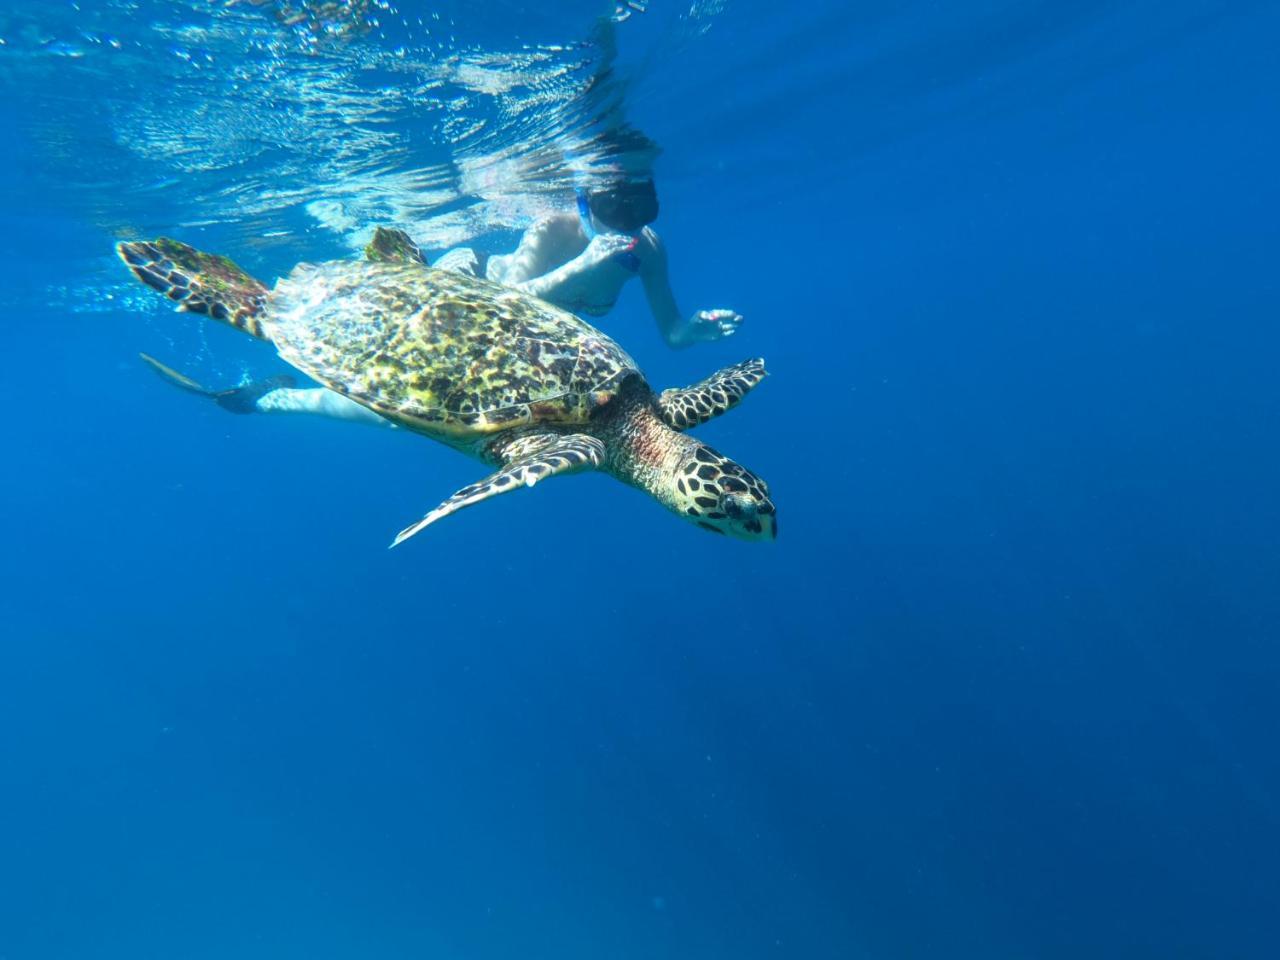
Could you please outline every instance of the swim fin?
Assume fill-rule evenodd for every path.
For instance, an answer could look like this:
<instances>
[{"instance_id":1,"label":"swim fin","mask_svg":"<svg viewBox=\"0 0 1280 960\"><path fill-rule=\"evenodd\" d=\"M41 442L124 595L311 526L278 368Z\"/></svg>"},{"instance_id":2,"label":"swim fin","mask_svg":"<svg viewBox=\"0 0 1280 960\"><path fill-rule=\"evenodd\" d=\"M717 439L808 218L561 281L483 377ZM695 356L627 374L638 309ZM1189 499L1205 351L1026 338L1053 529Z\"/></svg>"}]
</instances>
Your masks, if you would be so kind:
<instances>
[{"instance_id":1,"label":"swim fin","mask_svg":"<svg viewBox=\"0 0 1280 960\"><path fill-rule=\"evenodd\" d=\"M233 413L246 414L256 412L256 402L264 395L276 389L294 387L297 381L289 375L279 375L238 387L221 390L212 390L146 354L141 352L140 358L165 380L175 387L213 400L223 409Z\"/></svg>"}]
</instances>

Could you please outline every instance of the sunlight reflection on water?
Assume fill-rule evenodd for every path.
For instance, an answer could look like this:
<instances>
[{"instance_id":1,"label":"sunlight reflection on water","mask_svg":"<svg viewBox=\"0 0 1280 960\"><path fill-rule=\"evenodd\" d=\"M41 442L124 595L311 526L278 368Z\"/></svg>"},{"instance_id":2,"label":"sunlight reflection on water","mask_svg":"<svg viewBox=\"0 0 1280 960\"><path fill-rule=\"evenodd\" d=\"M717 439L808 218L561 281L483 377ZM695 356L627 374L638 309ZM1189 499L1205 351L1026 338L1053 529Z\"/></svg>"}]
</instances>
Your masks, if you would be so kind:
<instances>
[{"instance_id":1,"label":"sunlight reflection on water","mask_svg":"<svg viewBox=\"0 0 1280 960\"><path fill-rule=\"evenodd\" d=\"M603 148L599 133L618 121L619 92L611 72L614 50L611 24L595 17L597 4L563 4L557 13L520 18L524 38L508 30L510 49L484 49L456 14L405 15L383 0L333 2L109 0L88 10L22 2L0 16L0 81L38 92L26 119L50 182L59 182L60 201L113 233L214 223L243 238L285 237L319 227L357 248L374 223L391 221L409 227L426 247L444 247L496 228L518 229L581 180L626 163ZM491 27L502 6L489 5L483 20ZM99 94L92 101L76 94L88 88Z\"/></svg>"}]
</instances>

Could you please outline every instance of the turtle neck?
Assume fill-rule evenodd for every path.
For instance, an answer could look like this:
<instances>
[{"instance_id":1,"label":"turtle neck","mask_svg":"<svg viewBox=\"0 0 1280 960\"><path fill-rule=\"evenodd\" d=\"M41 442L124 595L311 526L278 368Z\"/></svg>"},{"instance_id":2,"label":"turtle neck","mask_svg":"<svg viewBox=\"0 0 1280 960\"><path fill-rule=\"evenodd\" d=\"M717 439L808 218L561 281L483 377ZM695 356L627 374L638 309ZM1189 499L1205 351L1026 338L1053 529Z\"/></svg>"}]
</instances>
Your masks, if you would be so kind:
<instances>
[{"instance_id":1,"label":"turtle neck","mask_svg":"<svg viewBox=\"0 0 1280 960\"><path fill-rule=\"evenodd\" d=\"M607 454L604 468L618 479L644 490L669 509L677 510L673 483L680 465L692 456L700 445L698 441L671 428L659 417L650 392L630 398L598 434L606 443Z\"/></svg>"}]
</instances>

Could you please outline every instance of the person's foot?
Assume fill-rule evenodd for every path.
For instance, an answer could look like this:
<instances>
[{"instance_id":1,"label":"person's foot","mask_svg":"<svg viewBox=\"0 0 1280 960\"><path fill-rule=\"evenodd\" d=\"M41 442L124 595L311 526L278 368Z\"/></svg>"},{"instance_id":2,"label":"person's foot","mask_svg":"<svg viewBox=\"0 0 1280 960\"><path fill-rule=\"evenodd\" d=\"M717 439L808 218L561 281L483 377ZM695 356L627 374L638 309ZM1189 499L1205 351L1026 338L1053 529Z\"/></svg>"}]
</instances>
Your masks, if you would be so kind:
<instances>
[{"instance_id":1,"label":"person's foot","mask_svg":"<svg viewBox=\"0 0 1280 960\"><path fill-rule=\"evenodd\" d=\"M294 387L296 382L294 378L288 375L278 375L265 380L210 394L212 398L223 409L236 414L248 414L257 412L257 400L276 389Z\"/></svg>"}]
</instances>

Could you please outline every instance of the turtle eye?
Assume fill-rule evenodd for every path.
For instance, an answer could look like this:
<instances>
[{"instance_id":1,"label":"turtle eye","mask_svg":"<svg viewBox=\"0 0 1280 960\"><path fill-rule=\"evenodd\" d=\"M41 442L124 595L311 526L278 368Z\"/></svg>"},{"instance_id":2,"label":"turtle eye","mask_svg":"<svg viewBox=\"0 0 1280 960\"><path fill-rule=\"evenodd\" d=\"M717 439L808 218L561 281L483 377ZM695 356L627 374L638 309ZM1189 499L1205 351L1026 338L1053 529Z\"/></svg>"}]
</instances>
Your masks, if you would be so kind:
<instances>
[{"instance_id":1,"label":"turtle eye","mask_svg":"<svg viewBox=\"0 0 1280 960\"><path fill-rule=\"evenodd\" d=\"M726 494L722 500L722 508L727 515L736 520L740 520L755 514L756 510L754 502L747 496L736 494Z\"/></svg>"}]
</instances>

